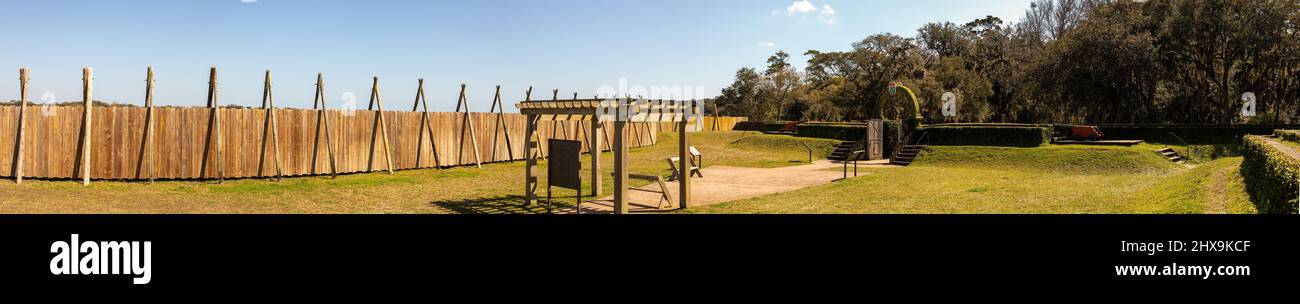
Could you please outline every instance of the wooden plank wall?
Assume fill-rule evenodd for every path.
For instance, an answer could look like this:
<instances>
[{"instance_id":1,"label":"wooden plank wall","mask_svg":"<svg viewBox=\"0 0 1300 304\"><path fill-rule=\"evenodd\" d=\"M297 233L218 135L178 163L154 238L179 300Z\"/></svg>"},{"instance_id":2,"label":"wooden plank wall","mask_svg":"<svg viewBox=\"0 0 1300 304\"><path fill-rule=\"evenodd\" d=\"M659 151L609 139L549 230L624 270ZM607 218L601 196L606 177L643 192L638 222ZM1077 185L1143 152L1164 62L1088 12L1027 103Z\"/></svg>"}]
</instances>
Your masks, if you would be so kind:
<instances>
[{"instance_id":1,"label":"wooden plank wall","mask_svg":"<svg viewBox=\"0 0 1300 304\"><path fill-rule=\"evenodd\" d=\"M156 107L153 169L157 179L215 179L217 174L216 152L204 152L217 141L207 136L211 114L210 109L201 107ZM78 176L74 170L77 166L83 109L79 106L29 106L26 123L24 176L35 178L73 178ZM124 180L148 179L148 164L142 164L146 107L92 107L92 123L91 174L93 179ZM475 164L472 146L459 146L463 114L450 112L430 113L437 150L432 150L428 139L421 140L421 112L385 111L395 170L435 167L434 152L441 168ZM266 149L266 157L261 157L266 111L259 109L221 108L224 172L226 178L272 177L275 173L273 149ZM303 176L312 174L312 155L317 157L315 172L326 175L330 172L328 155L323 138L318 153L313 153L317 111L301 109L277 109L281 165L285 176ZM371 155L371 136L376 112L361 110L352 111L328 110L339 174L386 170L383 154ZM494 160L493 144L496 115L491 113L472 113L483 163L523 160L525 116L518 114L504 114L510 133L512 153L508 153L504 135L498 138ZM17 132L18 106L0 106L0 176L13 177L13 164ZM639 134L629 134L631 147L652 146L660 133L674 130L671 123L638 123L631 130L640 130ZM590 132L590 126L580 128L578 122L560 122L553 124L565 129L552 131L552 123L543 121L538 126L538 132L545 140L553 135L567 139L587 141L581 132ZM704 130L712 130L713 124L718 123L721 130L730 130L740 118L725 117L717 119L707 117ZM613 124L607 122L602 130L612 137ZM599 149L608 151L609 143L603 143ZM380 145L373 153L384 153Z\"/></svg>"}]
</instances>

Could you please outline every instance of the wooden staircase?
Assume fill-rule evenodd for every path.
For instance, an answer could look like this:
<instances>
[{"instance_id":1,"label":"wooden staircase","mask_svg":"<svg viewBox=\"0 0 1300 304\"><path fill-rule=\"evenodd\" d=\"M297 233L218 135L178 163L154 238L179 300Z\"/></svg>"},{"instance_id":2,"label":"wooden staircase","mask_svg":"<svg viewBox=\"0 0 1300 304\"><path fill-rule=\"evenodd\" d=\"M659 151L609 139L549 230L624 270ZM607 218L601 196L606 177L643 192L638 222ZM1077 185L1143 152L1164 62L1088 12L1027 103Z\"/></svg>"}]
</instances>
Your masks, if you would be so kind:
<instances>
[{"instance_id":1,"label":"wooden staircase","mask_svg":"<svg viewBox=\"0 0 1300 304\"><path fill-rule=\"evenodd\" d=\"M853 147L855 146L855 142L851 141L842 141L836 148L828 157L829 160L836 161L846 161L852 152Z\"/></svg>"},{"instance_id":2,"label":"wooden staircase","mask_svg":"<svg viewBox=\"0 0 1300 304\"><path fill-rule=\"evenodd\" d=\"M1179 154L1178 152L1171 148L1163 148L1165 149L1156 150L1156 152L1172 162L1182 164L1186 162L1186 159Z\"/></svg>"},{"instance_id":3,"label":"wooden staircase","mask_svg":"<svg viewBox=\"0 0 1300 304\"><path fill-rule=\"evenodd\" d=\"M900 166L908 166L919 157L920 153L925 150L928 146L918 145L909 145L901 148L898 153L890 160L890 164Z\"/></svg>"}]
</instances>

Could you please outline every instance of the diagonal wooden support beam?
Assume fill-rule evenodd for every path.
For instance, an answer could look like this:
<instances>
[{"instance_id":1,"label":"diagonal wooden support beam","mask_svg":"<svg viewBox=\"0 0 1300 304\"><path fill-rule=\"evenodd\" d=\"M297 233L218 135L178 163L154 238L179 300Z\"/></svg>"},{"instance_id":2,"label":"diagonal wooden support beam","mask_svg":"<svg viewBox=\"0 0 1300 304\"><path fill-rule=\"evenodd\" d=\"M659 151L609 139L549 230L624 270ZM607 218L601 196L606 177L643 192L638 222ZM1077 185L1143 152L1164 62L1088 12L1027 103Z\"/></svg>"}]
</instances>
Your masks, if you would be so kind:
<instances>
[{"instance_id":1,"label":"diagonal wooden support beam","mask_svg":"<svg viewBox=\"0 0 1300 304\"><path fill-rule=\"evenodd\" d=\"M276 108L274 102L271 72L267 69L265 77L263 100L262 108L265 112L265 120L259 159L258 172L258 176L265 176L264 169L267 141L273 148L273 157L275 173L275 179L278 181L282 179L283 174L280 162L280 152L278 134L278 120L276 116Z\"/></svg>"},{"instance_id":2,"label":"diagonal wooden support beam","mask_svg":"<svg viewBox=\"0 0 1300 304\"><path fill-rule=\"evenodd\" d=\"M369 158L367 167L367 171L373 172L373 164L376 144L380 137L382 137L384 151L384 155L387 166L387 170L389 174L394 174L390 144L388 139L387 124L385 120L384 113L382 106L382 98L380 93L378 76L373 78L373 84L371 94L370 103L367 110L373 110L377 107L376 116L372 130L372 139Z\"/></svg>"},{"instance_id":3,"label":"diagonal wooden support beam","mask_svg":"<svg viewBox=\"0 0 1300 304\"><path fill-rule=\"evenodd\" d=\"M466 91L467 85L462 83L457 105L456 112L459 112L463 104L465 111L463 115L459 152L457 160L459 162L464 160L463 156L466 133L469 133L471 145L473 150L476 167L481 168L481 159L477 142L476 130L469 106Z\"/></svg>"},{"instance_id":4,"label":"diagonal wooden support beam","mask_svg":"<svg viewBox=\"0 0 1300 304\"><path fill-rule=\"evenodd\" d=\"M208 97L207 104L210 110L208 134L205 144L203 159L200 171L200 177L207 171L208 157L212 152L216 163L216 173L219 183L224 183L224 178L223 157L222 153L223 149L223 145L221 127L221 119L219 105L219 94L217 78L218 71L215 66L210 69L210 76ZM211 143L215 138L215 144Z\"/></svg>"},{"instance_id":5,"label":"diagonal wooden support beam","mask_svg":"<svg viewBox=\"0 0 1300 304\"><path fill-rule=\"evenodd\" d=\"M92 129L93 81L93 69L86 66L83 70L83 131L81 144L81 159L80 166L83 182L83 186L88 186L91 178L91 147Z\"/></svg>"},{"instance_id":6,"label":"diagonal wooden support beam","mask_svg":"<svg viewBox=\"0 0 1300 304\"><path fill-rule=\"evenodd\" d=\"M441 168L442 166L438 153L436 140L432 126L431 117L427 107L427 103L424 92L424 79L419 79L417 92L412 111L416 111L423 107L423 111L421 117L419 136L416 148L416 167L419 167L422 159L422 154L419 150L424 146L423 143L426 133L430 143L430 150L434 160L434 168Z\"/></svg>"},{"instance_id":7,"label":"diagonal wooden support beam","mask_svg":"<svg viewBox=\"0 0 1300 304\"><path fill-rule=\"evenodd\" d=\"M317 109L317 124L313 148L311 175L315 175L317 171L318 150L320 145L320 139L323 133L325 138L331 172L331 178L336 178L337 173L337 169L331 135L331 129L329 123L326 102L323 90L323 73L318 73L313 109Z\"/></svg>"},{"instance_id":8,"label":"diagonal wooden support beam","mask_svg":"<svg viewBox=\"0 0 1300 304\"><path fill-rule=\"evenodd\" d=\"M494 99L489 113L496 113L496 121L494 129L492 152L492 157L493 161L500 161L497 154L499 149L497 145L502 134L504 134L507 151L508 160L512 162L515 160L513 153L513 146L511 142L509 128L505 120L504 107L502 103L501 90L501 86L497 85Z\"/></svg>"},{"instance_id":9,"label":"diagonal wooden support beam","mask_svg":"<svg viewBox=\"0 0 1300 304\"><path fill-rule=\"evenodd\" d=\"M25 129L25 119L28 102L28 89L29 77L27 68L19 68L20 96L21 101L16 129L17 134L15 144L15 150L13 158L13 164L11 172L13 172L16 184L22 184L24 173L23 165Z\"/></svg>"},{"instance_id":10,"label":"diagonal wooden support beam","mask_svg":"<svg viewBox=\"0 0 1300 304\"><path fill-rule=\"evenodd\" d=\"M142 179L146 175L150 183L154 182L155 178L154 157L154 132L155 108L153 99L154 77L154 72L151 66L147 68L146 87L145 97L146 111L145 124L143 132L141 148L136 169L136 179Z\"/></svg>"}]
</instances>

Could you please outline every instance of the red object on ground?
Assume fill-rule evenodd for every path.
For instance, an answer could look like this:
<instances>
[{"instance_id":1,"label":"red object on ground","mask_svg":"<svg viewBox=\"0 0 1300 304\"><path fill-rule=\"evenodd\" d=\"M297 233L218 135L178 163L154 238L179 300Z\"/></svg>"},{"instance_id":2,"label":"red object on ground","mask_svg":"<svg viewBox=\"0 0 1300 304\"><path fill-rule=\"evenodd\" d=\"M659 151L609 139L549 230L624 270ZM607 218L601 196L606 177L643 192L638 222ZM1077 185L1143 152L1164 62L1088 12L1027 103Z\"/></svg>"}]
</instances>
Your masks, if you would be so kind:
<instances>
[{"instance_id":1,"label":"red object on ground","mask_svg":"<svg viewBox=\"0 0 1300 304\"><path fill-rule=\"evenodd\" d=\"M797 133L798 122L790 122L785 125L779 132Z\"/></svg>"},{"instance_id":2,"label":"red object on ground","mask_svg":"<svg viewBox=\"0 0 1300 304\"><path fill-rule=\"evenodd\" d=\"M1089 140L1094 141L1101 140L1105 135L1095 127L1089 126L1074 126L1072 129L1072 138L1078 140Z\"/></svg>"}]
</instances>

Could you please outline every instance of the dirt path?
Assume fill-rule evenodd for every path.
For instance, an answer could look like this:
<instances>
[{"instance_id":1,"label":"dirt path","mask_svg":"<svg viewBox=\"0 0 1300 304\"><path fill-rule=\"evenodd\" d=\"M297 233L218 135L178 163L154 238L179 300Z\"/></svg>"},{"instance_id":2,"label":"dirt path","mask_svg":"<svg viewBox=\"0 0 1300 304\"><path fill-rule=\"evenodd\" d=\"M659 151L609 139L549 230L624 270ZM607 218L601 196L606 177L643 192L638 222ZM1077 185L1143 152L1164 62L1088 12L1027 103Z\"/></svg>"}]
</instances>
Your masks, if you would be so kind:
<instances>
[{"instance_id":1,"label":"dirt path","mask_svg":"<svg viewBox=\"0 0 1300 304\"><path fill-rule=\"evenodd\" d=\"M1226 178L1228 171L1232 169L1231 167L1218 170L1214 173L1214 177L1207 189L1203 189L1208 191L1207 196L1208 199L1204 211L1205 214L1228 214L1228 209L1225 194L1227 185Z\"/></svg>"},{"instance_id":2,"label":"dirt path","mask_svg":"<svg viewBox=\"0 0 1300 304\"><path fill-rule=\"evenodd\" d=\"M1293 147L1281 142L1274 138L1264 138L1264 140L1274 147L1288 155L1296 159L1300 159L1300 151L1298 151Z\"/></svg>"},{"instance_id":3,"label":"dirt path","mask_svg":"<svg viewBox=\"0 0 1300 304\"><path fill-rule=\"evenodd\" d=\"M702 206L784 192L830 183L843 177L843 163L822 160L809 165L778 168L748 168L717 166L702 169L703 178L696 177L692 179L692 207ZM659 191L658 184L653 184L635 189L629 191L629 201L630 211L634 213L646 213L665 212L674 210L678 202L666 203L664 209L658 209L659 194L636 189ZM583 204L583 213L612 213L613 199L611 196ZM859 168L898 168L885 161L859 162ZM667 186L673 198L678 199L678 182L668 182ZM860 175L868 173L859 171Z\"/></svg>"}]
</instances>

